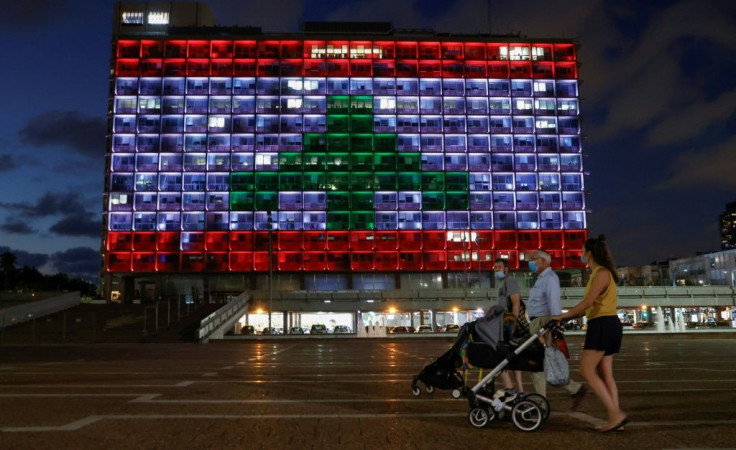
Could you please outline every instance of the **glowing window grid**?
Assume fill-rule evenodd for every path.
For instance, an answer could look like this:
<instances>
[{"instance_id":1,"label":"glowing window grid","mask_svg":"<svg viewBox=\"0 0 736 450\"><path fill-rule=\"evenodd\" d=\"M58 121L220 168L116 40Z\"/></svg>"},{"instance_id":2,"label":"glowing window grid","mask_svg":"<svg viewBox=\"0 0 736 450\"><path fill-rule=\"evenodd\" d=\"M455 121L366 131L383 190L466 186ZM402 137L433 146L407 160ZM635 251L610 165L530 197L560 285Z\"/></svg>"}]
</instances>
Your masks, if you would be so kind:
<instances>
[{"instance_id":1,"label":"glowing window grid","mask_svg":"<svg viewBox=\"0 0 736 450\"><path fill-rule=\"evenodd\" d=\"M517 268L521 252L542 246L552 254L555 267L579 267L579 250L587 234L575 50L572 43L417 42L411 41L121 40L116 43L111 143L106 191L106 267L109 272L196 271L268 271L268 228L272 226L273 267L281 271L462 270L492 267L495 257L505 257Z\"/></svg>"}]
</instances>

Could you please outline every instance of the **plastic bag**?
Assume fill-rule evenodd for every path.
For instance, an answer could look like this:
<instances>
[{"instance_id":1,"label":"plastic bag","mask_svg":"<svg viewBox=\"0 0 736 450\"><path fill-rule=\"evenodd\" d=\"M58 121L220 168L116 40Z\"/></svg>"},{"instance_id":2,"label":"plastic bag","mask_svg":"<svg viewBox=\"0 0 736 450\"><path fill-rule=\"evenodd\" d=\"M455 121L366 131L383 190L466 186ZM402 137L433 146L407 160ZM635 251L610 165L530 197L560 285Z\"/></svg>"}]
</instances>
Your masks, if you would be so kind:
<instances>
[{"instance_id":1,"label":"plastic bag","mask_svg":"<svg viewBox=\"0 0 736 450\"><path fill-rule=\"evenodd\" d=\"M568 360L570 359L570 355L568 346L563 333L557 329L552 332L552 345L561 351Z\"/></svg>"},{"instance_id":2,"label":"plastic bag","mask_svg":"<svg viewBox=\"0 0 736 450\"><path fill-rule=\"evenodd\" d=\"M548 346L545 348L544 369L547 383L553 386L563 386L568 384L570 380L569 366L564 354L558 349L552 346Z\"/></svg>"}]
</instances>

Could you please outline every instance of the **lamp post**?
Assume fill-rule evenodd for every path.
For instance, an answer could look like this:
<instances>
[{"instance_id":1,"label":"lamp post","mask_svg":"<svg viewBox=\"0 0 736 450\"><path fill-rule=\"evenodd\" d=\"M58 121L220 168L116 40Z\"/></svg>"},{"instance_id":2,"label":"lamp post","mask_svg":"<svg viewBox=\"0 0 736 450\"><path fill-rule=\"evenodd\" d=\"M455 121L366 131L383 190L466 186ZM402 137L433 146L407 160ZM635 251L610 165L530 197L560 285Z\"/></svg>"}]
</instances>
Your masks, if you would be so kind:
<instances>
[{"instance_id":1,"label":"lamp post","mask_svg":"<svg viewBox=\"0 0 736 450\"><path fill-rule=\"evenodd\" d=\"M272 334L272 308L273 286L273 261L272 238L272 215L271 211L267 211L268 233L268 248L269 260L268 267L269 271L268 280L268 324L269 334Z\"/></svg>"},{"instance_id":2,"label":"lamp post","mask_svg":"<svg viewBox=\"0 0 736 450\"><path fill-rule=\"evenodd\" d=\"M467 257L467 264L464 264L465 275L466 281L466 287L465 285L466 290L469 289L469 272L468 268L472 262L471 254L472 250L470 243L470 235L469 231L463 231L463 239L464 243L467 243L466 250L464 252Z\"/></svg>"},{"instance_id":3,"label":"lamp post","mask_svg":"<svg viewBox=\"0 0 736 450\"><path fill-rule=\"evenodd\" d=\"M480 255L481 248L479 240L479 238L476 234L476 238L474 241L478 248L477 254L478 264L478 280L479 286L478 285L479 290L482 286L481 273L481 253Z\"/></svg>"}]
</instances>

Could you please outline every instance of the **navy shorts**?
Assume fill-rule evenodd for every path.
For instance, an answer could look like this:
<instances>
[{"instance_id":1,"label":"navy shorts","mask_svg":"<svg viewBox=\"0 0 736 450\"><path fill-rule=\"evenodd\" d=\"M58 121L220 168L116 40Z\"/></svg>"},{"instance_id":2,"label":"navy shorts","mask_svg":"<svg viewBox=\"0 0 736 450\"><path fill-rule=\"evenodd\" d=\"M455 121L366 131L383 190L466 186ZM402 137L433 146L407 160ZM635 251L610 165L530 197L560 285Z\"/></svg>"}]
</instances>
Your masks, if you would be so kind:
<instances>
[{"instance_id":1,"label":"navy shorts","mask_svg":"<svg viewBox=\"0 0 736 450\"><path fill-rule=\"evenodd\" d=\"M619 353L622 341L623 329L620 320L617 316L603 316L592 319L587 322L587 330L584 345L584 349L591 350L603 351L606 356Z\"/></svg>"}]
</instances>

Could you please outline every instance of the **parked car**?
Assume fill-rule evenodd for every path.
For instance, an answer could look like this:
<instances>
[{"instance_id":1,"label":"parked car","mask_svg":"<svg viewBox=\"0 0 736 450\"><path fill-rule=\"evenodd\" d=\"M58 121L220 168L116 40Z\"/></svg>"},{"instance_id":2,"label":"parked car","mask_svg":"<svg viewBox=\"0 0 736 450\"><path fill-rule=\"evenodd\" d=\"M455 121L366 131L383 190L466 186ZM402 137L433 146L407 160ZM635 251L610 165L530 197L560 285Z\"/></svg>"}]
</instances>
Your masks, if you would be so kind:
<instances>
[{"instance_id":1,"label":"parked car","mask_svg":"<svg viewBox=\"0 0 736 450\"><path fill-rule=\"evenodd\" d=\"M263 335L277 335L282 333L279 330L279 329L272 327L270 328L265 326L261 333Z\"/></svg>"},{"instance_id":2,"label":"parked car","mask_svg":"<svg viewBox=\"0 0 736 450\"><path fill-rule=\"evenodd\" d=\"M333 334L349 334L352 332L350 328L348 326L344 325L336 325L333 331Z\"/></svg>"},{"instance_id":3,"label":"parked car","mask_svg":"<svg viewBox=\"0 0 736 450\"><path fill-rule=\"evenodd\" d=\"M416 332L417 333L433 333L433 327L430 325L420 325Z\"/></svg>"},{"instance_id":4,"label":"parked car","mask_svg":"<svg viewBox=\"0 0 736 450\"><path fill-rule=\"evenodd\" d=\"M301 335L305 334L305 332L304 328L300 327L292 327L289 333L290 334L297 335Z\"/></svg>"},{"instance_id":5,"label":"parked car","mask_svg":"<svg viewBox=\"0 0 736 450\"><path fill-rule=\"evenodd\" d=\"M444 327L444 332L447 333L457 333L459 330L459 325L455 324L449 324Z\"/></svg>"},{"instance_id":6,"label":"parked car","mask_svg":"<svg viewBox=\"0 0 736 450\"><path fill-rule=\"evenodd\" d=\"M313 324L310 329L310 334L327 334L327 329L325 325L323 324Z\"/></svg>"},{"instance_id":7,"label":"parked car","mask_svg":"<svg viewBox=\"0 0 736 450\"><path fill-rule=\"evenodd\" d=\"M240 334L245 335L254 335L255 333L255 329L253 325L246 325L244 326L243 326L240 332Z\"/></svg>"},{"instance_id":8,"label":"parked car","mask_svg":"<svg viewBox=\"0 0 736 450\"><path fill-rule=\"evenodd\" d=\"M718 327L722 326L726 327L730 326L730 325L729 321L723 320L722 319L708 318L704 324L708 327Z\"/></svg>"},{"instance_id":9,"label":"parked car","mask_svg":"<svg viewBox=\"0 0 736 450\"><path fill-rule=\"evenodd\" d=\"M393 327L390 331L391 334L406 334L410 332L406 326L395 326L397 327Z\"/></svg>"}]
</instances>

